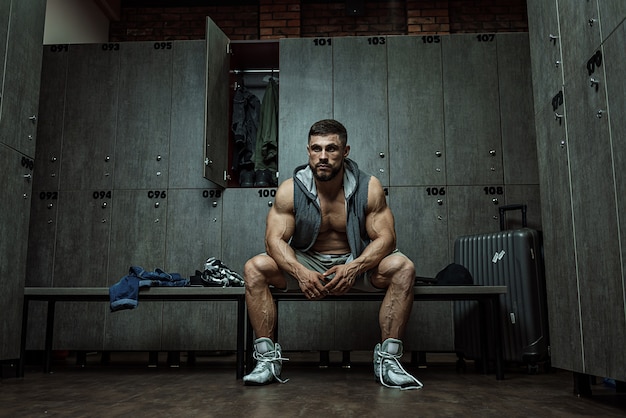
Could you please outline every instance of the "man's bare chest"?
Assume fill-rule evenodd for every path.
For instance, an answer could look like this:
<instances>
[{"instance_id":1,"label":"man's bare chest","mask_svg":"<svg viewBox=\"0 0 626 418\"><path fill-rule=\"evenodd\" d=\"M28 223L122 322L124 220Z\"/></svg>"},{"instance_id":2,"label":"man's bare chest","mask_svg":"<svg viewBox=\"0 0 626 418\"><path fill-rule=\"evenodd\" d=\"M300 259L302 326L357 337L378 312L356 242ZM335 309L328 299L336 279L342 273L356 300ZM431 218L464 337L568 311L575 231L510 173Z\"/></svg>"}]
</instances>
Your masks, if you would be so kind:
<instances>
[{"instance_id":1,"label":"man's bare chest","mask_svg":"<svg viewBox=\"0 0 626 418\"><path fill-rule=\"evenodd\" d=\"M346 230L347 217L346 212L345 198L341 195L338 199L328 200L321 199L320 204L322 217L321 222L321 232L332 231L341 232L345 232Z\"/></svg>"}]
</instances>

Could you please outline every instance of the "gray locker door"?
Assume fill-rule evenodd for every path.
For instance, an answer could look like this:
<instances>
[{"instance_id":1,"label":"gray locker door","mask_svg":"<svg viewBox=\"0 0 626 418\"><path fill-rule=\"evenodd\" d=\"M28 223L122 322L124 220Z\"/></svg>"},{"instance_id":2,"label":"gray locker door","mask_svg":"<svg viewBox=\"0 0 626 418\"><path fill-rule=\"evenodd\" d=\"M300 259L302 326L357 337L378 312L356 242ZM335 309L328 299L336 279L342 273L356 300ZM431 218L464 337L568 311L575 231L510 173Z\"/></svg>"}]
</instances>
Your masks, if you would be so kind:
<instances>
[{"instance_id":1,"label":"gray locker door","mask_svg":"<svg viewBox=\"0 0 626 418\"><path fill-rule=\"evenodd\" d=\"M576 244L582 326L584 341L585 372L590 374L608 376L616 370L623 369L626 359L624 350L606 350L618 342L626 342L626 319L624 315L624 298L619 249L619 235L612 152L609 134L609 121L612 116L621 117L613 113L598 117L598 110L606 109L605 89L597 89L589 85L584 62L579 64L577 72L578 76L572 79L571 88L565 90L565 99L570 157L569 162L572 175L572 204ZM612 333L605 332L606 324L611 324ZM595 219L603 220L596 223Z\"/></svg>"},{"instance_id":2,"label":"gray locker door","mask_svg":"<svg viewBox=\"0 0 626 418\"><path fill-rule=\"evenodd\" d=\"M414 262L417 276L434 277L438 271L451 262L451 257L448 251L448 218L447 187L438 185L423 187L389 187L389 204L394 214L398 248Z\"/></svg>"},{"instance_id":3,"label":"gray locker door","mask_svg":"<svg viewBox=\"0 0 626 418\"><path fill-rule=\"evenodd\" d=\"M504 184L538 184L538 173L536 149L536 136L534 124L534 111L528 35L524 33L518 34L498 34L496 38L497 45L500 115L502 142L502 152Z\"/></svg>"},{"instance_id":4,"label":"gray locker door","mask_svg":"<svg viewBox=\"0 0 626 418\"><path fill-rule=\"evenodd\" d=\"M67 72L67 81L63 135L63 157L61 163L61 190L90 190L111 189L114 175L112 158L114 157L117 119L120 54L120 44L85 44L69 46ZM134 116L122 113L119 118L130 118ZM141 106L142 111L150 106L148 102ZM140 159L135 154L135 160Z\"/></svg>"},{"instance_id":5,"label":"gray locker door","mask_svg":"<svg viewBox=\"0 0 626 418\"><path fill-rule=\"evenodd\" d=\"M5 146L0 143L0 162L3 168L2 178L0 182L0 200L1 204L0 217L0 280L3 289L0 296L0 306L2 306L3 325L0 334L0 360L7 359L16 359L20 357L20 341L18 337L21 332L21 319L27 248L28 224L31 201L31 182L28 176L32 176L32 160L25 156Z\"/></svg>"},{"instance_id":6,"label":"gray locker door","mask_svg":"<svg viewBox=\"0 0 626 418\"><path fill-rule=\"evenodd\" d=\"M353 37L333 38L333 89L334 117L345 125L348 132L348 142L351 146L350 158L354 160L362 170L378 177L383 185L389 185L388 118L387 83L387 37L381 36L372 37Z\"/></svg>"},{"instance_id":7,"label":"gray locker door","mask_svg":"<svg viewBox=\"0 0 626 418\"><path fill-rule=\"evenodd\" d=\"M422 187L389 187L389 202L395 218L398 248L413 261L418 276L433 277L453 259L449 253L448 236L448 208L446 186L433 186ZM406 349L428 351L454 351L454 334L452 310L452 303L419 301L414 303L404 340Z\"/></svg>"},{"instance_id":8,"label":"gray locker door","mask_svg":"<svg viewBox=\"0 0 626 418\"><path fill-rule=\"evenodd\" d=\"M390 184L394 186L404 186L442 184L446 183L445 159L443 153L445 149L443 123L443 92L441 60L441 36L423 36L407 37L387 37L388 75L389 151L390 171Z\"/></svg>"},{"instance_id":9,"label":"gray locker door","mask_svg":"<svg viewBox=\"0 0 626 418\"><path fill-rule=\"evenodd\" d=\"M111 232L108 273L105 277L107 286L113 285L129 272L129 266L140 266L149 272L159 268L164 269L167 225L168 196L166 190L115 190L111 219ZM108 350L159 350L162 325L162 312L163 302L148 302L143 304L139 300L139 307L133 311L106 312L104 340L104 348Z\"/></svg>"},{"instance_id":10,"label":"gray locker door","mask_svg":"<svg viewBox=\"0 0 626 418\"><path fill-rule=\"evenodd\" d=\"M447 181L449 185L498 184L503 182L502 167L501 138L498 87L497 58L495 34L471 34L469 35L453 35L442 37L445 127Z\"/></svg>"},{"instance_id":11,"label":"gray locker door","mask_svg":"<svg viewBox=\"0 0 626 418\"><path fill-rule=\"evenodd\" d=\"M39 105L37 153L37 157L35 161L33 188L39 191L55 191L59 189L61 155L63 136L63 126L65 103L65 92L67 80L66 74L69 48L53 46L44 47L41 80L41 97Z\"/></svg>"},{"instance_id":12,"label":"gray locker door","mask_svg":"<svg viewBox=\"0 0 626 418\"><path fill-rule=\"evenodd\" d=\"M111 230L110 253L106 286L116 282L118 278L126 275L130 266L140 266L147 270L151 271L157 268L163 268L165 259L166 233L168 198L166 190L115 190L111 212Z\"/></svg>"},{"instance_id":13,"label":"gray locker door","mask_svg":"<svg viewBox=\"0 0 626 418\"><path fill-rule=\"evenodd\" d=\"M223 187L226 187L226 175L228 164L229 114L229 71L230 63L227 51L229 40L226 36L212 20L207 17L206 48L206 96L205 100L206 106L205 135L206 140L204 154L205 161L204 174L205 178Z\"/></svg>"},{"instance_id":14,"label":"gray locker door","mask_svg":"<svg viewBox=\"0 0 626 418\"><path fill-rule=\"evenodd\" d=\"M600 25L597 5L596 1L574 2L567 0L558 0L558 14L560 26L560 37L562 49L564 80L567 85L574 78L587 73L584 67L589 59L594 55L601 42L600 37Z\"/></svg>"},{"instance_id":15,"label":"gray locker door","mask_svg":"<svg viewBox=\"0 0 626 418\"><path fill-rule=\"evenodd\" d=\"M454 255L453 248L455 239L459 236L493 232L499 230L498 210L498 206L504 202L505 198L505 189L503 185L492 185L452 186L448 185L446 189L446 200L448 207L449 254Z\"/></svg>"},{"instance_id":16,"label":"gray locker door","mask_svg":"<svg viewBox=\"0 0 626 418\"><path fill-rule=\"evenodd\" d=\"M107 270L112 198L108 195L109 191L102 191L104 195L90 191L65 191L58 194L58 214L54 269L52 286L107 286L106 274Z\"/></svg>"},{"instance_id":17,"label":"gray locker door","mask_svg":"<svg viewBox=\"0 0 626 418\"><path fill-rule=\"evenodd\" d=\"M280 39L279 54L280 52L279 127L279 180L283 181L291 177L296 166L307 163L307 147L309 129L314 122L324 119L333 118L333 104L332 39L328 38Z\"/></svg>"},{"instance_id":18,"label":"gray locker door","mask_svg":"<svg viewBox=\"0 0 626 418\"><path fill-rule=\"evenodd\" d=\"M8 32L6 38L6 58L3 62L4 73L0 120L0 136L6 144L30 157L34 157L36 140L38 104L41 74L43 33L45 16L46 0L34 0L32 1L12 1L11 5Z\"/></svg>"},{"instance_id":19,"label":"gray locker door","mask_svg":"<svg viewBox=\"0 0 626 418\"><path fill-rule=\"evenodd\" d=\"M223 214L222 231L222 261L230 268L243 275L243 268L247 260L256 255L265 251L264 239L265 235L266 217L274 198L276 189L272 188L252 189L254 188L238 189L229 188L223 192L223 206L225 210Z\"/></svg>"},{"instance_id":20,"label":"gray locker door","mask_svg":"<svg viewBox=\"0 0 626 418\"><path fill-rule=\"evenodd\" d=\"M617 27L623 23L623 21L626 17L626 2L619 0L598 0L598 6L601 29L601 36L603 42L609 38Z\"/></svg>"},{"instance_id":21,"label":"gray locker door","mask_svg":"<svg viewBox=\"0 0 626 418\"><path fill-rule=\"evenodd\" d=\"M172 104L170 144L170 163L169 188L198 188L213 187L210 182L203 178L204 164L204 136L205 122L204 118L206 73L205 41L192 41L174 42L175 47L173 51L173 69Z\"/></svg>"},{"instance_id":22,"label":"gray locker door","mask_svg":"<svg viewBox=\"0 0 626 418\"><path fill-rule=\"evenodd\" d=\"M561 44L557 11L557 0L527 0L528 8L528 17L531 60L534 102L539 107L535 109L535 113L543 109L543 104L551 100L560 89L563 83Z\"/></svg>"},{"instance_id":23,"label":"gray locker door","mask_svg":"<svg viewBox=\"0 0 626 418\"><path fill-rule=\"evenodd\" d=\"M120 44L120 61L119 102L115 152L115 170L114 189L146 189L151 188L166 189L168 182L169 146L170 120L172 89L172 49L177 46L174 42L139 42Z\"/></svg>"},{"instance_id":24,"label":"gray locker door","mask_svg":"<svg viewBox=\"0 0 626 418\"><path fill-rule=\"evenodd\" d=\"M58 194L57 213L57 230L52 287L72 286L108 286L107 275L108 252L109 246L111 198L105 192L102 196L89 191L65 191ZM63 303L57 307L54 335L54 347L65 349L99 349L102 345L102 323L105 311L100 304L80 303ZM41 322L39 329L42 333L46 326ZM77 328L85 332L76 333Z\"/></svg>"},{"instance_id":25,"label":"gray locker door","mask_svg":"<svg viewBox=\"0 0 626 418\"><path fill-rule=\"evenodd\" d=\"M560 122L555 120L552 105L549 100L536 116L537 143L540 172L544 253L551 350L551 361L553 366L569 370L583 371L582 337L580 312L578 308L578 284L576 268L573 258L576 251L574 243L572 210L570 188L570 170L568 160L568 151L565 124L565 119ZM562 105L559 111L563 112Z\"/></svg>"},{"instance_id":26,"label":"gray locker door","mask_svg":"<svg viewBox=\"0 0 626 418\"><path fill-rule=\"evenodd\" d=\"M168 189L166 244L164 269L169 272L176 272L188 277L194 274L196 269L203 270L204 262L209 257L221 258L222 216L222 196L223 192L221 188L212 189Z\"/></svg>"},{"instance_id":27,"label":"gray locker door","mask_svg":"<svg viewBox=\"0 0 626 418\"><path fill-rule=\"evenodd\" d=\"M52 281L56 232L58 205L58 192L47 190L33 190L33 197L30 212L30 219L27 262L26 269L26 286L52 286Z\"/></svg>"}]
</instances>

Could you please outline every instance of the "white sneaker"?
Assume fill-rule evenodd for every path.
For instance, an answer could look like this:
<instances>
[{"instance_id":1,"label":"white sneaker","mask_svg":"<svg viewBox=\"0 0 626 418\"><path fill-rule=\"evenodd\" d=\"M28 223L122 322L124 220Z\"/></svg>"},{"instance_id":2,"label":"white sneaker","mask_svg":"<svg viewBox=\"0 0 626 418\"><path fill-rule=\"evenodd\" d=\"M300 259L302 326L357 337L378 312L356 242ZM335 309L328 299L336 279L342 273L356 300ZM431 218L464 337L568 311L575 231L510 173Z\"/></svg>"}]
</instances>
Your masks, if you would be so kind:
<instances>
[{"instance_id":1,"label":"white sneaker","mask_svg":"<svg viewBox=\"0 0 626 418\"><path fill-rule=\"evenodd\" d=\"M403 390L416 389L421 389L424 385L404 369L400 362L403 352L402 341L388 337L382 344L377 344L374 350L374 372L377 379L383 386L391 388L398 388Z\"/></svg>"},{"instance_id":2,"label":"white sneaker","mask_svg":"<svg viewBox=\"0 0 626 418\"><path fill-rule=\"evenodd\" d=\"M286 383L289 379L281 380L280 376L282 368L282 361L289 359L281 357L281 348L278 343L274 343L268 338L260 338L255 341L255 349L253 356L257 363L251 373L243 377L244 385L265 385L277 381L281 383Z\"/></svg>"}]
</instances>

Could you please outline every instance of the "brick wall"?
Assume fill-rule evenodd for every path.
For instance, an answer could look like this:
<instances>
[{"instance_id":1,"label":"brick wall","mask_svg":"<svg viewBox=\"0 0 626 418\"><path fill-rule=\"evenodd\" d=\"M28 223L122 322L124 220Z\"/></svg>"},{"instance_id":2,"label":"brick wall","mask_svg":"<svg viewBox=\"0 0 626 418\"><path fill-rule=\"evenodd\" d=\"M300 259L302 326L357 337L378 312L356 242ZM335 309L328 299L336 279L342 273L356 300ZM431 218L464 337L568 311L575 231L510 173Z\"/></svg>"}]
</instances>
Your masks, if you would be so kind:
<instances>
[{"instance_id":1,"label":"brick wall","mask_svg":"<svg viewBox=\"0 0 626 418\"><path fill-rule=\"evenodd\" d=\"M526 0L363 0L363 11L354 16L347 10L345 1L313 0L259 0L258 4L233 6L179 7L144 8L140 7L122 7L120 21L111 23L110 38L111 42L150 40L180 40L205 38L205 16L210 16L231 40L273 39L287 37L304 37L327 36L427 34L441 33L527 31Z\"/></svg>"}]
</instances>

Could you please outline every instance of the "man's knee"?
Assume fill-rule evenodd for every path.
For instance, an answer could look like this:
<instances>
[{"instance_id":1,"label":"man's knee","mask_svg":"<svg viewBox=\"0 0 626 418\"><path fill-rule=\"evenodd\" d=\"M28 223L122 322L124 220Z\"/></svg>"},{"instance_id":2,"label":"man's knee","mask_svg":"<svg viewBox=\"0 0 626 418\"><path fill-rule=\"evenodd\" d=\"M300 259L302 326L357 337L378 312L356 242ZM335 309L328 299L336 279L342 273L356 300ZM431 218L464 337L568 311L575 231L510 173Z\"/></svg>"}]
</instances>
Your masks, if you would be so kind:
<instances>
[{"instance_id":1,"label":"man's knee","mask_svg":"<svg viewBox=\"0 0 626 418\"><path fill-rule=\"evenodd\" d=\"M246 262L244 266L244 278L246 285L264 284L265 286L268 282L268 278L276 272L277 268L274 261L268 256L263 254L260 254L253 257Z\"/></svg>"}]
</instances>

